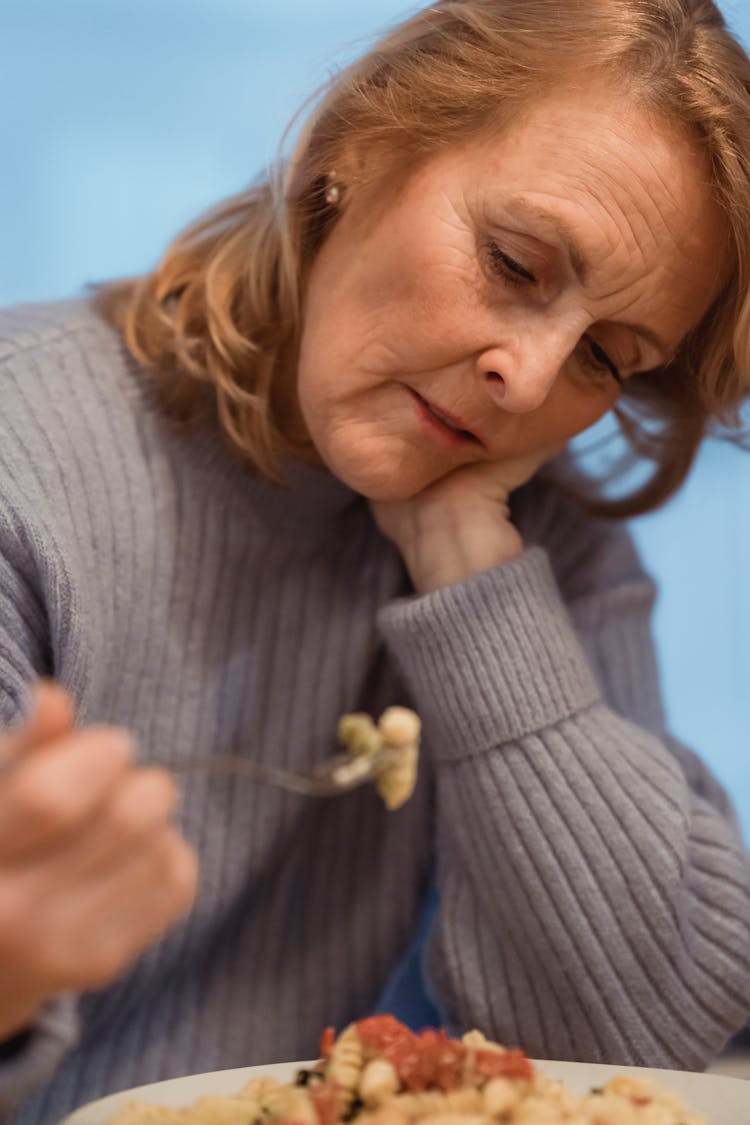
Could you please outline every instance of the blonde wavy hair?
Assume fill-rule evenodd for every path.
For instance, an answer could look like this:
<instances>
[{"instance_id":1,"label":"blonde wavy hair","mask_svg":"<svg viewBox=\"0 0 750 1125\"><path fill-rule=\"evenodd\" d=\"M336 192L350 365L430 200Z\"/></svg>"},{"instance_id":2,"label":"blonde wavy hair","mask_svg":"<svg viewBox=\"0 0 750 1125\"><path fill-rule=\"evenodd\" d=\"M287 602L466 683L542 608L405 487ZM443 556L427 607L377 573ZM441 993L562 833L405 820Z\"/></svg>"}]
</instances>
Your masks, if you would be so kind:
<instances>
[{"instance_id":1,"label":"blonde wavy hair","mask_svg":"<svg viewBox=\"0 0 750 1125\"><path fill-rule=\"evenodd\" d=\"M725 289L667 366L628 380L614 413L631 461L652 463L650 477L627 495L608 498L604 482L572 472L567 484L589 508L614 518L645 512L665 501L684 480L704 435L717 426L739 430L739 409L750 388L750 62L711 0L440 0L391 30L356 63L334 75L313 102L309 118L290 156L244 192L220 204L174 241L153 273L104 287L97 296L101 312L120 330L133 357L153 370L160 401L173 418L190 419L207 397L214 400L224 435L250 466L279 481L281 456L315 459L295 405L295 371L307 272L338 211L325 200L329 174L359 164L370 170L368 183L388 183L447 147L510 126L517 114L556 86L585 73L600 73L633 101L697 142L708 161L714 197L726 216L734 250L732 276Z\"/></svg>"}]
</instances>

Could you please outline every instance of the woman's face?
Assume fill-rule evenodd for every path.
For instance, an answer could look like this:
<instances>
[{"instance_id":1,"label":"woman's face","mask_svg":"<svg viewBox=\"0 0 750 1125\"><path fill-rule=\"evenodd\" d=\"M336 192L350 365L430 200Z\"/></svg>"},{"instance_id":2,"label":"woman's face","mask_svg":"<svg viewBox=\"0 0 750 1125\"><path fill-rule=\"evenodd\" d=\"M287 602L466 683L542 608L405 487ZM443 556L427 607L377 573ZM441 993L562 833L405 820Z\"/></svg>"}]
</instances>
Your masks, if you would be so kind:
<instances>
[{"instance_id":1,"label":"woman's face","mask_svg":"<svg viewBox=\"0 0 750 1125\"><path fill-rule=\"evenodd\" d=\"M710 193L702 161L685 140L655 126L645 112L614 103L596 92L558 95L538 106L498 140L478 140L432 159L389 197L389 183L381 184L377 201L345 186L341 216L315 260L307 288L297 387L304 420L320 457L336 476L372 500L406 499L457 468L475 462L509 460L565 441L597 420L617 400L620 380L664 364L720 291L729 263L727 231Z\"/></svg>"}]
</instances>

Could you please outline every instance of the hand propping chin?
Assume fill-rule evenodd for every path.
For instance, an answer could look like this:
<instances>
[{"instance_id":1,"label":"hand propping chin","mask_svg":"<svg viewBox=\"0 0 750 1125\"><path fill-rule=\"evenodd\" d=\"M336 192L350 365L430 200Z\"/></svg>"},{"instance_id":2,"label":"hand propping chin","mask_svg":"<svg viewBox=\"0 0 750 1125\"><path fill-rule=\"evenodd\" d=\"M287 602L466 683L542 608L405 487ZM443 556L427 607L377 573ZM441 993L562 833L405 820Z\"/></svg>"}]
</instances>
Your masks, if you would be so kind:
<instances>
[{"instance_id":1,"label":"hand propping chin","mask_svg":"<svg viewBox=\"0 0 750 1125\"><path fill-rule=\"evenodd\" d=\"M509 518L509 494L530 479L540 467L561 451L559 446L507 462L474 464L457 469L407 500L371 502L370 506L380 531L398 547L418 594L428 593L443 586L466 579L485 570L518 557L524 548L521 537Z\"/></svg>"}]
</instances>

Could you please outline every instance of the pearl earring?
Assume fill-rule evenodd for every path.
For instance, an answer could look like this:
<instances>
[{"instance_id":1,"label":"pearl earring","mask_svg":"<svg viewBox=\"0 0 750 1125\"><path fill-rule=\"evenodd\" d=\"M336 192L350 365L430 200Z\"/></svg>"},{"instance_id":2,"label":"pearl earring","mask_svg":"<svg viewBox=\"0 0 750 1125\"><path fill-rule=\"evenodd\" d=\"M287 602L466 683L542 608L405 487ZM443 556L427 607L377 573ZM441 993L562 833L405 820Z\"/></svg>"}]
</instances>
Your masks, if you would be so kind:
<instances>
[{"instance_id":1,"label":"pearl earring","mask_svg":"<svg viewBox=\"0 0 750 1125\"><path fill-rule=\"evenodd\" d=\"M325 193L325 200L330 206L337 206L341 199L342 189L340 184L335 181L335 171L328 174L329 184Z\"/></svg>"}]
</instances>

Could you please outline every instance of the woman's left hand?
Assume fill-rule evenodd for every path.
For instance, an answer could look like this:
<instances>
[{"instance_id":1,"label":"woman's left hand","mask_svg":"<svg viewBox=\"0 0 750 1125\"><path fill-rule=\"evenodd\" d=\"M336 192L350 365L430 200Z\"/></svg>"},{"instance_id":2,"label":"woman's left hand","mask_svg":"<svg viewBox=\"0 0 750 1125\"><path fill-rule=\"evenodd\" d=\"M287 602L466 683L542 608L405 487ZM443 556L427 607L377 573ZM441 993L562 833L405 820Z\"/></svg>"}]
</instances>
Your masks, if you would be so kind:
<instances>
[{"instance_id":1,"label":"woman's left hand","mask_svg":"<svg viewBox=\"0 0 750 1125\"><path fill-rule=\"evenodd\" d=\"M485 570L518 557L523 549L522 539L509 517L509 497L511 492L530 479L541 466L562 451L559 445L510 462L473 464L456 470L407 500L371 502L370 506L380 530L397 546L405 562L417 594L425 594L449 584L461 581Z\"/></svg>"}]
</instances>

